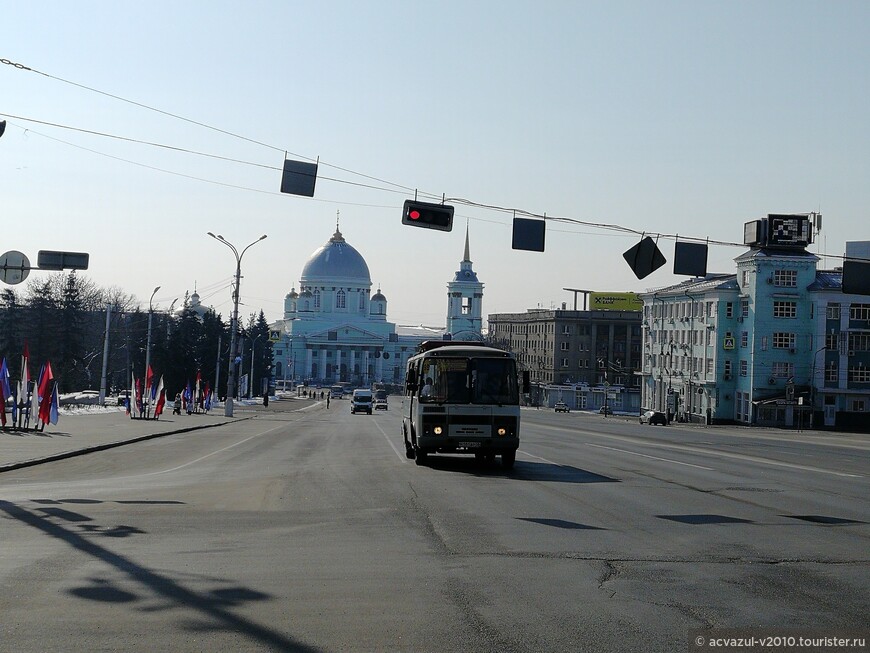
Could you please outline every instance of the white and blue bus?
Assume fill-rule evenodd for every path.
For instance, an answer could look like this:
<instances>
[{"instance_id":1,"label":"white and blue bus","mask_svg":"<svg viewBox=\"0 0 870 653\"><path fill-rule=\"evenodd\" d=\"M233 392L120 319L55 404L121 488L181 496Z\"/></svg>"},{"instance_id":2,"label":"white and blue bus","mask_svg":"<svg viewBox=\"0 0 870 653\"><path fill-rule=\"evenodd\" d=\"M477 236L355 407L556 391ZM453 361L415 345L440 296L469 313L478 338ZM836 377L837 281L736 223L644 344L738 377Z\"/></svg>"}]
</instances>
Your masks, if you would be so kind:
<instances>
[{"instance_id":1,"label":"white and blue bus","mask_svg":"<svg viewBox=\"0 0 870 653\"><path fill-rule=\"evenodd\" d=\"M402 426L406 455L422 465L430 454L443 453L473 454L480 460L493 460L497 454L505 468L512 469L519 444L520 422L519 396L520 392L516 361L511 353L476 343L449 341L426 341L420 345L420 352L409 359L407 365L405 391L406 398ZM528 387L528 372L523 374L523 392Z\"/></svg>"}]
</instances>

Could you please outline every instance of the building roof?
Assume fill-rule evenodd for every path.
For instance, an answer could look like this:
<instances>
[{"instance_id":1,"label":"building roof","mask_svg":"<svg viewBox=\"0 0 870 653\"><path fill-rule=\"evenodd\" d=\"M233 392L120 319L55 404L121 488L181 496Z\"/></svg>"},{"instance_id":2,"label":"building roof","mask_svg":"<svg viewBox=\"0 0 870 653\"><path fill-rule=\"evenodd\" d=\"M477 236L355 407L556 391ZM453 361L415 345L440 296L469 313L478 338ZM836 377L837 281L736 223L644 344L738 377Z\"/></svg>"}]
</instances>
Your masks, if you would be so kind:
<instances>
[{"instance_id":1,"label":"building roof","mask_svg":"<svg viewBox=\"0 0 870 653\"><path fill-rule=\"evenodd\" d=\"M842 290L842 278L843 274L841 270L832 271L818 270L816 273L815 281L806 288L811 291L832 290Z\"/></svg>"},{"instance_id":2,"label":"building roof","mask_svg":"<svg viewBox=\"0 0 870 653\"><path fill-rule=\"evenodd\" d=\"M690 279L677 284L656 289L650 289L645 293L639 293L638 296L642 298L650 298L656 295L683 295L687 292L691 294L698 294L714 290L739 290L735 274L710 273L703 278Z\"/></svg>"},{"instance_id":3,"label":"building roof","mask_svg":"<svg viewBox=\"0 0 870 653\"><path fill-rule=\"evenodd\" d=\"M739 262L744 260L770 258L805 258L819 260L816 255L804 249L788 249L766 248L752 248L734 259Z\"/></svg>"},{"instance_id":4,"label":"building roof","mask_svg":"<svg viewBox=\"0 0 870 653\"><path fill-rule=\"evenodd\" d=\"M319 282L345 282L367 286L371 286L371 279L369 269L364 259L357 250L346 242L340 231L336 231L327 243L316 250L304 265L300 281L304 285L315 285Z\"/></svg>"}]
</instances>

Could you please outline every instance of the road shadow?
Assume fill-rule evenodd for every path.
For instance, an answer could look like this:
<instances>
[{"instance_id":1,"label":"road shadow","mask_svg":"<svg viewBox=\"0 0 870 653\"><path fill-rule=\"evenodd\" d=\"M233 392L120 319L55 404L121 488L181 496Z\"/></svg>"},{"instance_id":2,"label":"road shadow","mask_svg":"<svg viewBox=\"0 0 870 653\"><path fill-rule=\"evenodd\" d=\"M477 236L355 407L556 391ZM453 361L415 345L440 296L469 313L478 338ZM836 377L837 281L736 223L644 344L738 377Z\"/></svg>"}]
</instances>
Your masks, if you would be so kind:
<instances>
[{"instance_id":1,"label":"road shadow","mask_svg":"<svg viewBox=\"0 0 870 653\"><path fill-rule=\"evenodd\" d=\"M682 515L657 515L658 518L670 521L691 525L733 524L754 524L755 522L745 519L715 514L686 514Z\"/></svg>"},{"instance_id":2,"label":"road shadow","mask_svg":"<svg viewBox=\"0 0 870 653\"><path fill-rule=\"evenodd\" d=\"M552 482L584 484L588 483L621 482L617 479L571 466L544 462L516 461L513 469L507 469L502 466L498 457L494 462L480 461L472 456L429 455L424 466L440 471L466 474L481 477L502 477L513 480L522 481Z\"/></svg>"},{"instance_id":3,"label":"road shadow","mask_svg":"<svg viewBox=\"0 0 870 653\"><path fill-rule=\"evenodd\" d=\"M519 521L523 521L566 530L608 530L602 528L576 522L559 519L547 518L539 518L518 517L514 518Z\"/></svg>"},{"instance_id":4,"label":"road shadow","mask_svg":"<svg viewBox=\"0 0 870 653\"><path fill-rule=\"evenodd\" d=\"M0 500L0 512L15 520L32 527L82 553L108 565L147 592L158 596L167 602L166 609L183 608L195 610L210 621L201 625L204 630L220 630L238 633L272 650L294 653L315 653L316 649L290 638L275 630L233 613L228 609L256 600L267 600L274 597L249 588L241 587L222 588L208 592L199 592L188 588L170 574L157 572L138 563L130 557L116 553L88 538L53 521L49 515L43 515L10 501ZM134 604L142 598L129 589L123 589L104 579L90 579L88 586L68 590L69 595L84 600L122 604ZM76 521L93 519L80 514ZM68 516L52 515L66 520ZM57 509L39 509L43 511Z\"/></svg>"}]
</instances>

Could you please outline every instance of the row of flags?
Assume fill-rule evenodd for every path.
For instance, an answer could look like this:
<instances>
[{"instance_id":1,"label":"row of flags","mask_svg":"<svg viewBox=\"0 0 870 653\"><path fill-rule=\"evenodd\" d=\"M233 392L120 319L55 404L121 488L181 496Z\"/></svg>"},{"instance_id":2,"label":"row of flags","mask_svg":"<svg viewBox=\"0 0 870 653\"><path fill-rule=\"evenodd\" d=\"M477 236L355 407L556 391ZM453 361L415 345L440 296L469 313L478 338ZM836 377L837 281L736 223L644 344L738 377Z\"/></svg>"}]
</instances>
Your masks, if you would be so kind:
<instances>
[{"instance_id":1,"label":"row of flags","mask_svg":"<svg viewBox=\"0 0 870 653\"><path fill-rule=\"evenodd\" d=\"M131 376L131 384L127 399L125 400L126 414L134 418L158 419L164 410L166 402L166 391L162 375L158 383L154 385L154 373L150 365L146 371L144 382L141 378L137 379L134 372ZM197 373L194 387L189 380L184 390L176 396L176 413L183 409L189 413L202 410L207 412L211 409L213 400L213 393L207 380L203 388L201 373Z\"/></svg>"},{"instance_id":2,"label":"row of flags","mask_svg":"<svg viewBox=\"0 0 870 653\"><path fill-rule=\"evenodd\" d=\"M46 424L57 424L59 420L59 406L58 385L54 377L49 360L42 366L36 379L31 383L29 369L29 349L25 341L21 364L21 377L17 385L12 385L7 362L5 356L0 363L0 421L0 426L6 427L7 419L5 407L8 399L12 397L12 426L29 428L32 419L34 428L44 429Z\"/></svg>"}]
</instances>

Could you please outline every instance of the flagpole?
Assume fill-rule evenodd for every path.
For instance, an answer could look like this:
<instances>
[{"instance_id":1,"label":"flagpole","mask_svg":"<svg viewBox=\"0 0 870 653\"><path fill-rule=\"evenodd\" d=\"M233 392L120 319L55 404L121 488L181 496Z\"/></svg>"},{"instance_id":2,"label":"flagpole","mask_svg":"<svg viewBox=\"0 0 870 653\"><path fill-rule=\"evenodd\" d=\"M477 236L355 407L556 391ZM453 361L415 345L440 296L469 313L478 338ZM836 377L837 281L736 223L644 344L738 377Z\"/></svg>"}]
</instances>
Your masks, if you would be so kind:
<instances>
[{"instance_id":1,"label":"flagpole","mask_svg":"<svg viewBox=\"0 0 870 653\"><path fill-rule=\"evenodd\" d=\"M149 301L148 328L147 332L146 349L145 371L143 391L143 406L145 414L145 418L149 419L150 406L147 395L150 393L150 388L146 387L148 380L148 371L150 368L150 353L153 311L152 303L154 296L161 286L157 286L154 290Z\"/></svg>"}]
</instances>

